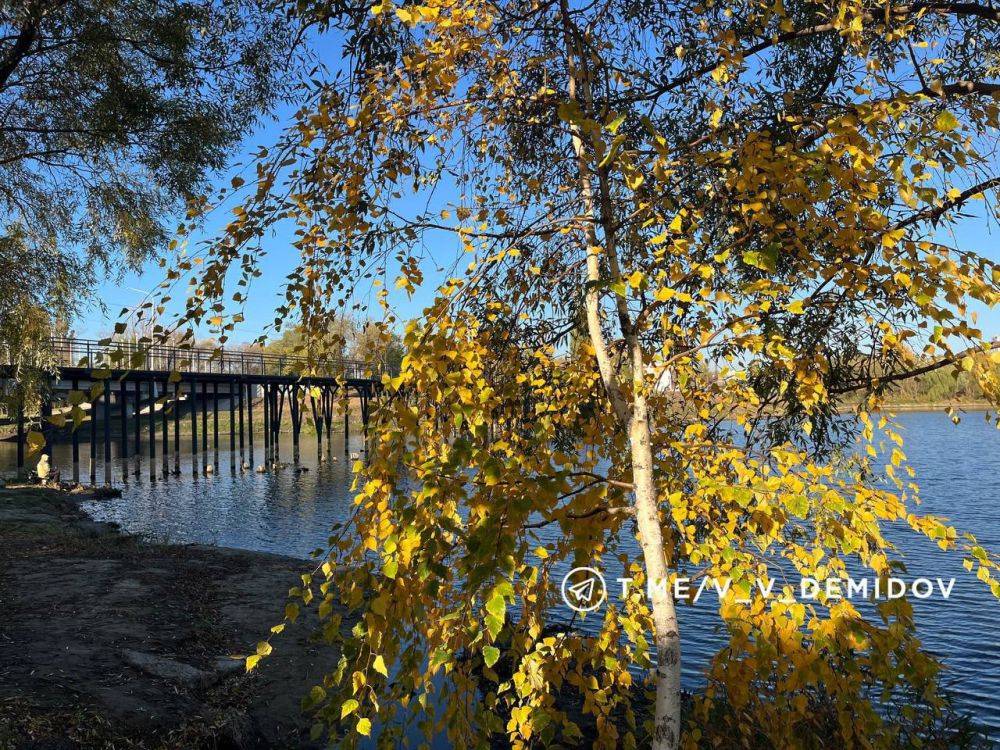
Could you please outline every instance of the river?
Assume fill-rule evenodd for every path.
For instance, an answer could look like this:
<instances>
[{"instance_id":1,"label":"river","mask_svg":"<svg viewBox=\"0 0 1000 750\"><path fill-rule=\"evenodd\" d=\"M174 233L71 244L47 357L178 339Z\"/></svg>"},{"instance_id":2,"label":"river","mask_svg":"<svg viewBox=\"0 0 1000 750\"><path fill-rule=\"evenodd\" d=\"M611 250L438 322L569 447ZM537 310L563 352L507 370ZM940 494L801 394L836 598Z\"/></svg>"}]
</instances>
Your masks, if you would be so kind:
<instances>
[{"instance_id":1,"label":"river","mask_svg":"<svg viewBox=\"0 0 1000 750\"><path fill-rule=\"evenodd\" d=\"M151 482L148 477L148 458L143 459L140 477L133 476L134 460L115 463L115 480L125 489L121 497L92 504L87 510L97 519L117 522L127 531L170 542L197 542L303 557L324 544L331 524L345 520L351 508L350 462L341 435L335 437L331 459L317 464L315 442L303 437L301 472L289 467L277 473L231 475L227 451L209 459L222 470L211 476L192 478L188 453L182 456L182 476ZM960 555L941 552L936 545L903 529L889 529L889 536L897 543L907 567L906 578L957 579L948 600L937 595L914 603L920 635L925 646L944 660L946 671L943 681L959 706L996 737L1000 733L1000 602L962 566ZM913 412L899 415L906 452L922 491L922 512L946 515L959 530L972 530L986 549L1000 550L1000 432L979 413L967 413L958 427L943 412ZM681 608L685 687L697 688L710 655L723 643L712 595L696 606ZM68 476L69 446L56 445L53 462ZM13 445L0 443L0 467L13 464ZM609 560L604 573L611 596L615 596L615 565ZM87 448L85 440L81 448L83 474L87 474ZM291 457L290 438L283 440L282 457ZM596 624L597 617L581 623L585 629ZM257 442L257 463L261 460L262 446Z\"/></svg>"}]
</instances>

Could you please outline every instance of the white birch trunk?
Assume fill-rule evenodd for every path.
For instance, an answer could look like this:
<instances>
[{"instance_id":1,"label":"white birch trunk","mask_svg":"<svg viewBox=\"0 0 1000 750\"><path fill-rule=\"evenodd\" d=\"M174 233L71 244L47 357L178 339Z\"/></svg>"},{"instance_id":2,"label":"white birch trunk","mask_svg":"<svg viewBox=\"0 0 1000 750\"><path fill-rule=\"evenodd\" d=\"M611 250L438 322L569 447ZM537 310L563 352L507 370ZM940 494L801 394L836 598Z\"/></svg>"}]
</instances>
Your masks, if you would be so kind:
<instances>
[{"instance_id":1,"label":"white birch trunk","mask_svg":"<svg viewBox=\"0 0 1000 750\"><path fill-rule=\"evenodd\" d=\"M587 163L581 130L573 124L571 129L585 214L592 220L587 227L586 271L589 284L585 298L588 331L602 378L616 414L623 425L627 426L630 444L636 521L650 593L654 642L656 647L654 729L651 746L656 750L676 750L680 739L680 638L659 513L659 503L655 483L650 421L645 383L645 361L637 336L629 323L627 310L622 302L618 302L618 314L631 353L633 372L633 402L629 405L620 387L603 333L600 297L596 282L600 281L600 253L606 251L614 282L621 282L614 232L614 219L606 185L601 184L602 212L596 210L591 171ZM563 0L562 7L569 71L569 97L576 100L577 92L578 61L570 27L567 1ZM581 87L586 104L591 104L589 81L584 74ZM599 246L596 223L602 223L605 247Z\"/></svg>"}]
</instances>

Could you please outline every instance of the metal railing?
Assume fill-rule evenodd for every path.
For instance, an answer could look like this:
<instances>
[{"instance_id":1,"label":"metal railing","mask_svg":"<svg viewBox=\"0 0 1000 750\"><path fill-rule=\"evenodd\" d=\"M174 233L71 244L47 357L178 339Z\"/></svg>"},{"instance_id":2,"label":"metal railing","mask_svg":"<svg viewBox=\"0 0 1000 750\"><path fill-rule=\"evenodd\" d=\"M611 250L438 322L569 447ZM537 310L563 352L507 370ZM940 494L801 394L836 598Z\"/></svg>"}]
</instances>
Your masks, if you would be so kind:
<instances>
[{"instance_id":1,"label":"metal railing","mask_svg":"<svg viewBox=\"0 0 1000 750\"><path fill-rule=\"evenodd\" d=\"M254 350L234 350L198 348L151 344L131 341L112 341L109 345L98 340L70 337L50 337L50 346L57 365L61 367L102 368L208 374L259 376L298 376L306 374L311 362L305 357L275 354ZM379 379L385 370L384 363L334 358L312 363L311 375L321 377L342 377L350 379Z\"/></svg>"}]
</instances>

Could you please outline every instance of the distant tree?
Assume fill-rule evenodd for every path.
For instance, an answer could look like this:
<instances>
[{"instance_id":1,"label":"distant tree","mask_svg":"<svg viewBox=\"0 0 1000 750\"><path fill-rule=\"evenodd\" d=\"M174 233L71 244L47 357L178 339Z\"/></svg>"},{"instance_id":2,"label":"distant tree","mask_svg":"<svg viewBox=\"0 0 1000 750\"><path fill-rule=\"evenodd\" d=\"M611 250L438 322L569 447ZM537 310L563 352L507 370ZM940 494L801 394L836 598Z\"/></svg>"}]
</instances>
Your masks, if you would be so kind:
<instances>
[{"instance_id":1,"label":"distant tree","mask_svg":"<svg viewBox=\"0 0 1000 750\"><path fill-rule=\"evenodd\" d=\"M348 349L348 356L354 359L365 362L384 366L387 371L392 372L398 371L403 357L404 350L402 339L395 331L389 330L375 322L369 321L357 326Z\"/></svg>"},{"instance_id":2,"label":"distant tree","mask_svg":"<svg viewBox=\"0 0 1000 750\"><path fill-rule=\"evenodd\" d=\"M342 358L354 331L354 325L350 320L342 317L331 320L329 325L311 335L307 335L301 324L284 327L278 337L268 340L264 346L266 352L272 354L295 356L308 358L312 354L319 353L332 358Z\"/></svg>"},{"instance_id":3,"label":"distant tree","mask_svg":"<svg viewBox=\"0 0 1000 750\"><path fill-rule=\"evenodd\" d=\"M283 328L279 336L266 342L263 350L270 354L286 355L307 358L318 356L335 359L347 358L368 362L374 365L385 364L390 371L397 371L403 356L403 344L400 336L370 321L360 323L346 316L332 317L321 330L309 333L301 324Z\"/></svg>"},{"instance_id":4,"label":"distant tree","mask_svg":"<svg viewBox=\"0 0 1000 750\"><path fill-rule=\"evenodd\" d=\"M30 350L45 333L44 319L69 318L88 299L101 273L116 277L127 269L137 269L167 242L166 220L204 189L207 175L224 166L232 148L268 106L291 89L290 69L299 25L287 16L283 4L257 0L22 0L0 3L0 338L8 358L26 364L38 360ZM28 338L17 327L27 317L41 321Z\"/></svg>"}]
</instances>

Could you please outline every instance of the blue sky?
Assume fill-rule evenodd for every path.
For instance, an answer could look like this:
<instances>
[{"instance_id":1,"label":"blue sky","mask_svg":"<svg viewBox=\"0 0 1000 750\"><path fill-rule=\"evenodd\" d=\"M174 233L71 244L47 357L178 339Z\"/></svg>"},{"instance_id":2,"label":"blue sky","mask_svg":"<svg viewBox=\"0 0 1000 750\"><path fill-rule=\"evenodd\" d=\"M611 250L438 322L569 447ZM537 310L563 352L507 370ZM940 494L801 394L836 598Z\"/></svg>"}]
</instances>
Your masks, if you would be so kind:
<instances>
[{"instance_id":1,"label":"blue sky","mask_svg":"<svg viewBox=\"0 0 1000 750\"><path fill-rule=\"evenodd\" d=\"M273 236L265 241L268 251L261 261L262 276L254 280L249 303L243 308L232 307L229 312L241 311L245 317L231 338L236 342L252 340L273 323L275 309L283 300L282 287L286 274L293 270L299 255L292 245L292 227L287 224L275 228ZM105 278L98 289L97 302L88 306L72 327L77 336L96 337L110 334L123 309L136 307L146 300L164 278L164 272L155 260L147 263L142 273L128 272L120 281ZM455 272L449 266L462 256L461 246L455 234L450 232L429 232L424 239L424 261L421 265L426 281L413 298L394 286L398 268L389 267L383 285L388 291L392 309L400 322L419 317L438 283ZM252 172L244 166L252 161L251 153L277 141L285 127L292 122L296 106L285 106L248 136L230 160L230 168L214 177L207 193L212 194L220 187L229 186L234 175L242 174L250 184ZM231 204L212 216L201 231L195 233L187 240L188 248L196 248L199 242L212 238L231 217ZM370 311L368 317L382 317L376 296L377 290L368 279L354 290L354 300ZM168 313L183 309L183 286L178 286L168 307ZM397 205L403 213L424 209L417 199L404 199ZM452 201L457 194L452 186L443 184L438 193L439 199ZM205 329L198 332L198 336L211 336L211 332Z\"/></svg>"},{"instance_id":2,"label":"blue sky","mask_svg":"<svg viewBox=\"0 0 1000 750\"><path fill-rule=\"evenodd\" d=\"M263 275L254 281L249 303L240 309L245 319L237 328L232 340L251 341L273 323L274 311L282 298L282 285L286 275L296 266L297 254L291 244L292 230L288 225L274 228L274 236L265 241L268 251L261 264ZM71 327L79 337L96 337L110 334L123 309L133 309L146 300L164 278L164 272L155 260L148 262L141 273L129 272L120 279L102 278L95 301L85 308ZM275 112L264 117L255 130L246 136L229 160L230 167L211 178L207 194L211 195L221 187L228 187L235 175L240 174L250 183L254 171L245 167L253 162L252 154L262 146L269 147L278 140L285 128L293 122L298 105L294 102L281 105ZM387 283L392 307L399 319L406 320L419 316L428 300L428 294L445 275L426 262L422 268L429 283L423 290L423 298L411 299L402 291L394 288L394 269L390 268ZM309 39L310 51L329 72L342 69L340 31L332 30L323 34L313 33ZM216 235L231 216L232 203L210 217L203 229L188 237L188 248L196 248L199 243ZM435 259L454 260L459 250L458 242L452 233L440 233L433 236ZM355 290L355 300L371 310L371 317L381 316L370 280ZM178 286L168 307L168 315L183 308L183 286ZM177 225L176 218L165 221L168 227ZM199 336L212 335L207 329L198 332ZM169 258L172 254L164 248L164 255Z\"/></svg>"},{"instance_id":3,"label":"blue sky","mask_svg":"<svg viewBox=\"0 0 1000 750\"><path fill-rule=\"evenodd\" d=\"M250 302L242 311L246 319L239 326L233 338L237 341L251 340L272 323L275 308L279 303L283 278L294 266L297 254L291 244L290 227L276 227L274 236L267 242L269 252L262 262L263 275L254 281ZM163 278L163 272L155 262L150 262L141 273L127 273L121 281L105 279L99 288L97 298L103 305L92 303L72 326L78 336L94 336L109 334L122 309L134 307L142 303ZM398 319L405 320L419 316L430 292L445 275L435 264L451 264L460 254L457 241L452 233L437 233L428 237L433 246L424 249L432 260L424 263L425 285L414 300L394 287L393 269L389 268L389 277L385 285L390 294L390 301ZM983 202L977 201L968 208L970 215L959 223L954 232L940 232L937 239L1000 261L999 231L995 221L988 218ZM230 161L231 167L212 179L212 189L229 185L233 176L242 171L242 166L252 161L250 154L261 146L270 146L291 121L296 106L284 105L246 137ZM328 68L335 69L341 66L336 32L312 41L313 48ZM987 336L1000 336L1000 310L989 310L977 305L980 326ZM189 243L192 247L218 230L228 215L228 210L208 222L203 231L194 235ZM355 299L371 308L373 315L379 315L373 288L367 286L356 290ZM182 306L183 288L179 288L172 305L175 310ZM209 331L201 331L198 335L208 335ZM995 194L988 197L995 201Z\"/></svg>"}]
</instances>

